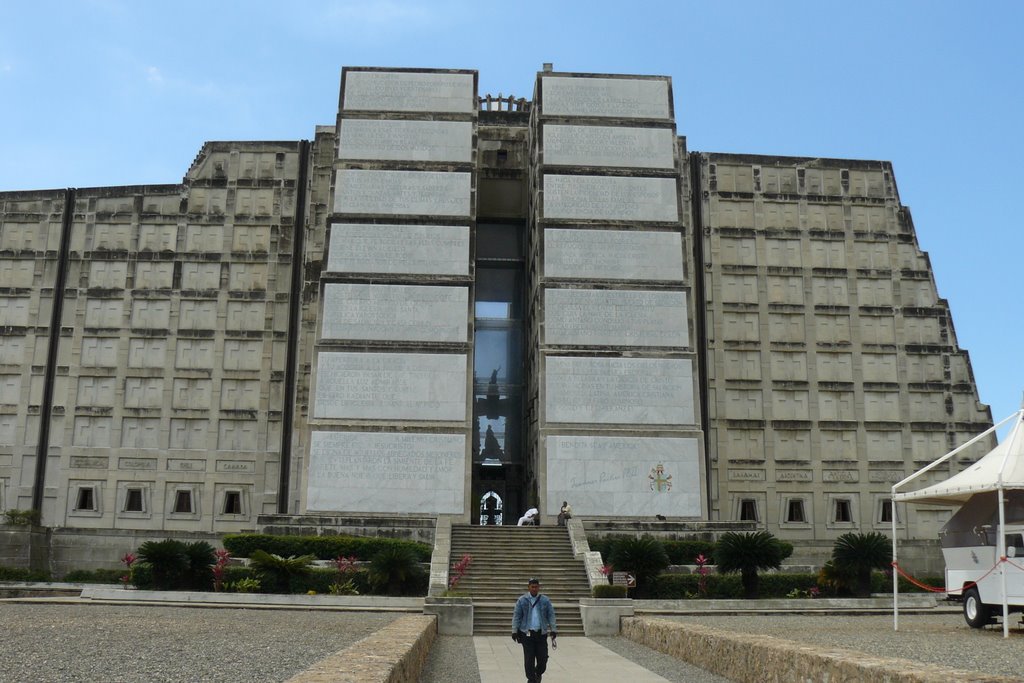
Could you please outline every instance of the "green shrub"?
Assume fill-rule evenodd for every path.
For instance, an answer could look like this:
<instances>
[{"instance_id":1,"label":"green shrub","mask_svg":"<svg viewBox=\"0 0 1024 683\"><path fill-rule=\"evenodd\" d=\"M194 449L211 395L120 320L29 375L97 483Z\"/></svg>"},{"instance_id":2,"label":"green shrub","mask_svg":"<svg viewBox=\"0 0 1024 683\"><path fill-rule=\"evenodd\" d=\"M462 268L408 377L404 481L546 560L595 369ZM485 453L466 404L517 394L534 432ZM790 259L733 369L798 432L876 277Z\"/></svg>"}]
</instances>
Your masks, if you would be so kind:
<instances>
[{"instance_id":1,"label":"green shrub","mask_svg":"<svg viewBox=\"0 0 1024 683\"><path fill-rule=\"evenodd\" d=\"M833 547L831 563L836 570L834 575L838 578L852 579L852 585L848 586L856 596L865 597L871 593L871 574L873 570L888 568L892 562L891 540L884 534L877 532L860 533L850 532L837 537Z\"/></svg>"},{"instance_id":2,"label":"green shrub","mask_svg":"<svg viewBox=\"0 0 1024 683\"><path fill-rule=\"evenodd\" d=\"M18 568L0 566L0 580L5 581L42 582L47 582L51 581L51 575L46 571Z\"/></svg>"},{"instance_id":3,"label":"green shrub","mask_svg":"<svg viewBox=\"0 0 1024 683\"><path fill-rule=\"evenodd\" d=\"M604 561L606 562L610 556L611 550L616 537L606 536L604 537L588 537L588 544L591 551L595 551L600 553Z\"/></svg>"},{"instance_id":4,"label":"green shrub","mask_svg":"<svg viewBox=\"0 0 1024 683\"><path fill-rule=\"evenodd\" d=\"M311 564L314 560L313 556L308 555L284 557L261 550L254 550L250 559L250 567L260 578L262 583L274 592L298 592L293 585L293 579L308 574L312 571Z\"/></svg>"},{"instance_id":5,"label":"green shrub","mask_svg":"<svg viewBox=\"0 0 1024 683\"><path fill-rule=\"evenodd\" d=\"M636 595L646 595L650 581L669 565L669 560L662 543L651 536L646 534L640 538L630 537L623 537L616 540L611 549L609 561L616 571L628 571L633 573L637 581Z\"/></svg>"},{"instance_id":6,"label":"green shrub","mask_svg":"<svg viewBox=\"0 0 1024 683\"><path fill-rule=\"evenodd\" d=\"M40 521L40 512L37 510L29 510L9 509L4 511L4 517L5 523L14 526L25 526L38 525Z\"/></svg>"},{"instance_id":7,"label":"green shrub","mask_svg":"<svg viewBox=\"0 0 1024 683\"><path fill-rule=\"evenodd\" d=\"M696 556L703 554L708 560L707 564L714 564L713 559L715 543L709 541L695 540L668 540L662 542L669 558L670 564L677 565L696 565Z\"/></svg>"},{"instance_id":8,"label":"green shrub","mask_svg":"<svg viewBox=\"0 0 1024 683\"><path fill-rule=\"evenodd\" d=\"M261 584L259 580L254 578L240 578L235 581L229 582L225 582L224 586L226 591L240 593L259 593L261 589Z\"/></svg>"},{"instance_id":9,"label":"green shrub","mask_svg":"<svg viewBox=\"0 0 1024 683\"><path fill-rule=\"evenodd\" d=\"M412 548L397 545L383 548L372 558L369 569L369 576L370 584L377 593L382 591L391 596L398 596L413 592L420 577L423 573L416 555Z\"/></svg>"},{"instance_id":10,"label":"green shrub","mask_svg":"<svg viewBox=\"0 0 1024 683\"><path fill-rule=\"evenodd\" d=\"M73 583L120 584L122 577L128 574L128 569L120 569L75 570L64 576L63 581Z\"/></svg>"},{"instance_id":11,"label":"green shrub","mask_svg":"<svg viewBox=\"0 0 1024 683\"><path fill-rule=\"evenodd\" d=\"M627 590L626 586L618 585L610 585L600 584L593 587L593 597L598 598L623 598L627 597Z\"/></svg>"},{"instance_id":12,"label":"green shrub","mask_svg":"<svg viewBox=\"0 0 1024 683\"><path fill-rule=\"evenodd\" d=\"M212 568L216 559L214 546L204 541L197 541L186 544L185 553L189 563L183 587L192 590L211 590L213 586Z\"/></svg>"},{"instance_id":13,"label":"green shrub","mask_svg":"<svg viewBox=\"0 0 1024 683\"><path fill-rule=\"evenodd\" d=\"M162 541L147 541L140 545L138 552L139 561L149 566L149 585L145 587L157 590L177 590L185 585L190 568L189 557L186 544L174 539L166 539Z\"/></svg>"},{"instance_id":14,"label":"green shrub","mask_svg":"<svg viewBox=\"0 0 1024 683\"><path fill-rule=\"evenodd\" d=\"M646 597L653 599L691 599L700 597L698 583L700 576L696 574L661 574L653 579L646 591ZM735 599L743 597L742 585L738 576L711 574L706 577L706 593L704 597L711 599Z\"/></svg>"},{"instance_id":15,"label":"green shrub","mask_svg":"<svg viewBox=\"0 0 1024 683\"><path fill-rule=\"evenodd\" d=\"M743 533L728 532L722 535L714 550L718 571L722 573L740 573L746 598L759 598L759 579L758 572L767 569L777 569L792 552L792 545L780 541L767 531Z\"/></svg>"},{"instance_id":16,"label":"green shrub","mask_svg":"<svg viewBox=\"0 0 1024 683\"><path fill-rule=\"evenodd\" d=\"M285 557L294 556L311 555L320 560L333 560L339 556L355 556L358 560L369 561L381 550L388 547L410 547L419 562L429 562L433 550L428 544L399 539L372 537L334 536L293 536L258 534L233 534L225 536L222 540L224 546L235 557L251 557L254 550L260 550Z\"/></svg>"}]
</instances>

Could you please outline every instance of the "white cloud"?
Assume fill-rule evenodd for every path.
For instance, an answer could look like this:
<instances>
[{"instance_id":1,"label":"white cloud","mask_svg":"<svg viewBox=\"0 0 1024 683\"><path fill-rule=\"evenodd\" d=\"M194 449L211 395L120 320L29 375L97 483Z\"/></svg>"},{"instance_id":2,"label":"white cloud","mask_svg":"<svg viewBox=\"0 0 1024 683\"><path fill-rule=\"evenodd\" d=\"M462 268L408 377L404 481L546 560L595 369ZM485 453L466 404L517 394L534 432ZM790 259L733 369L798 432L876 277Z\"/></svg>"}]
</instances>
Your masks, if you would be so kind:
<instances>
[{"instance_id":1,"label":"white cloud","mask_svg":"<svg viewBox=\"0 0 1024 683\"><path fill-rule=\"evenodd\" d=\"M157 85L161 85L164 80L159 68L154 66L148 66L145 71L147 82Z\"/></svg>"}]
</instances>

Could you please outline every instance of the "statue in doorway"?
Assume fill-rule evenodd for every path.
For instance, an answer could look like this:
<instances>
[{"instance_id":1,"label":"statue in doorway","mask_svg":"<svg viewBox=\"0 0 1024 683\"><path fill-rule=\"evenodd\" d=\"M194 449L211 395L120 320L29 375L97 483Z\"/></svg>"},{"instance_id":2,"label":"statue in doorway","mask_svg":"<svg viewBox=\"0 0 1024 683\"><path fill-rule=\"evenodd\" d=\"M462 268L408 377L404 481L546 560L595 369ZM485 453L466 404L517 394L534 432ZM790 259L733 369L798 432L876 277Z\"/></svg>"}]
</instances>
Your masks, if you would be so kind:
<instances>
[{"instance_id":1,"label":"statue in doorway","mask_svg":"<svg viewBox=\"0 0 1024 683\"><path fill-rule=\"evenodd\" d=\"M482 454L484 458L491 458L500 459L503 453L499 443L493 431L492 427L488 425L485 433L484 442L484 449Z\"/></svg>"}]
</instances>

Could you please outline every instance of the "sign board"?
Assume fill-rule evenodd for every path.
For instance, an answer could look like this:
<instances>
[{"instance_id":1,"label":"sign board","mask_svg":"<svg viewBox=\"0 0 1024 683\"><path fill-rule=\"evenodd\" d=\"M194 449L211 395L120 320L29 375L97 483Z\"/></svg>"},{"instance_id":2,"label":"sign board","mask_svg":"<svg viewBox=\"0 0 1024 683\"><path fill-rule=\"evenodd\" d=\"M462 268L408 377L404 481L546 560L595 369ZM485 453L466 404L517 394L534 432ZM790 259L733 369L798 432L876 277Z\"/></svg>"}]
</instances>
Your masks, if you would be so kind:
<instances>
[{"instance_id":1,"label":"sign board","mask_svg":"<svg viewBox=\"0 0 1024 683\"><path fill-rule=\"evenodd\" d=\"M612 577L612 585L622 585L628 588L634 588L636 585L636 580L633 574L625 572L613 572Z\"/></svg>"}]
</instances>

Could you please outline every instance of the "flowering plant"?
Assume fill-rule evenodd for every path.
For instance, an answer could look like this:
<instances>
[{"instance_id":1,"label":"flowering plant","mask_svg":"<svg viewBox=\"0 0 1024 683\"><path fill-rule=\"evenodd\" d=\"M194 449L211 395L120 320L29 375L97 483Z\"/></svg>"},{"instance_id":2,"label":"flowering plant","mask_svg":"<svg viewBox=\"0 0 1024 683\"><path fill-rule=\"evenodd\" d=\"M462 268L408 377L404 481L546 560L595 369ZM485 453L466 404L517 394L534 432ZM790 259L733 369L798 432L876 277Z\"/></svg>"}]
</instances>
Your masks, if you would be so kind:
<instances>
[{"instance_id":1,"label":"flowering plant","mask_svg":"<svg viewBox=\"0 0 1024 683\"><path fill-rule=\"evenodd\" d=\"M703 597L707 595L707 576L711 570L706 566L710 560L701 553L696 556L695 561L697 565L697 574L699 575L698 584L698 594Z\"/></svg>"},{"instance_id":2,"label":"flowering plant","mask_svg":"<svg viewBox=\"0 0 1024 683\"><path fill-rule=\"evenodd\" d=\"M359 592L355 585L353 578L350 574L355 574L357 558L353 555L347 557L339 555L334 561L338 574L336 581L329 588L330 595L358 595Z\"/></svg>"},{"instance_id":3,"label":"flowering plant","mask_svg":"<svg viewBox=\"0 0 1024 683\"><path fill-rule=\"evenodd\" d=\"M131 581L132 566L138 559L134 553L128 552L120 558L121 562L126 565L127 573L121 576L120 580L121 580L123 587L127 589L128 586Z\"/></svg>"},{"instance_id":4,"label":"flowering plant","mask_svg":"<svg viewBox=\"0 0 1024 683\"><path fill-rule=\"evenodd\" d=\"M472 561L471 554L464 554L460 560L452 564L448 587L449 590L454 590L459 582L467 572Z\"/></svg>"},{"instance_id":5,"label":"flowering plant","mask_svg":"<svg viewBox=\"0 0 1024 683\"><path fill-rule=\"evenodd\" d=\"M216 559L212 569L214 580L214 590L219 592L223 589L225 572L225 568L229 561L231 556L229 551L225 549L217 549L214 553Z\"/></svg>"},{"instance_id":6,"label":"flowering plant","mask_svg":"<svg viewBox=\"0 0 1024 683\"><path fill-rule=\"evenodd\" d=\"M610 564L605 564L600 568L600 572L607 578L609 583L613 583L612 582L614 567Z\"/></svg>"}]
</instances>

